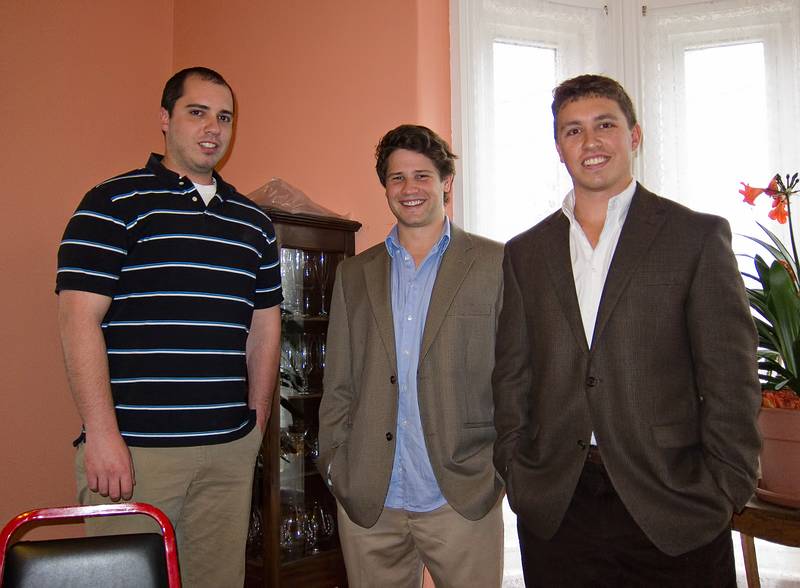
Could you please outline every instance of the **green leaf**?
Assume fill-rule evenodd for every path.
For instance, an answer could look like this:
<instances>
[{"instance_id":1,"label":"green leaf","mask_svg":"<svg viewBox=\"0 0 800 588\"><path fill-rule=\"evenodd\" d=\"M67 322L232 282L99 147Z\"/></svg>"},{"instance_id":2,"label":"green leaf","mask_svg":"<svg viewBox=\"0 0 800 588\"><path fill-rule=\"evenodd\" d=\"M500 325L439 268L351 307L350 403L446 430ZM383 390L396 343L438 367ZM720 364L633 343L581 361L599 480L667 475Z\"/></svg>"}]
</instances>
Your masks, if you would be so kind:
<instances>
[{"instance_id":1,"label":"green leaf","mask_svg":"<svg viewBox=\"0 0 800 588\"><path fill-rule=\"evenodd\" d=\"M770 238L779 252L774 251L773 248L768 248L770 252L775 258L777 260L786 262L791 268L795 275L798 275L798 269L797 262L789 251L784 245L781 239L778 237L765 226L757 222L757 223Z\"/></svg>"},{"instance_id":2,"label":"green leaf","mask_svg":"<svg viewBox=\"0 0 800 588\"><path fill-rule=\"evenodd\" d=\"M767 292L767 306L773 318L771 322L778 340L778 350L781 355L787 370L794 375L798 375L798 357L796 353L800 331L800 301L795 290L794 284L785 267L775 260L770 267L765 285Z\"/></svg>"}]
</instances>

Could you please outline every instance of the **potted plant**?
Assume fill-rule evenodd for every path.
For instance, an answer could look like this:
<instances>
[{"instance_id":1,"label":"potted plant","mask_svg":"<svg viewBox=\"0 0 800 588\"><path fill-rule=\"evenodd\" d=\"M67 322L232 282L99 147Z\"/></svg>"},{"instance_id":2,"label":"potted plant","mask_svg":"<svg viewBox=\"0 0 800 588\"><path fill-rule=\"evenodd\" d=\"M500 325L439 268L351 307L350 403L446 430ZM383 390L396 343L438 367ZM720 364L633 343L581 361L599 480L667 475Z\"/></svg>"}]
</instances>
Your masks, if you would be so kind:
<instances>
[{"instance_id":1,"label":"potted plant","mask_svg":"<svg viewBox=\"0 0 800 588\"><path fill-rule=\"evenodd\" d=\"M756 188L744 183L741 192L745 202L754 205L757 197L763 194L773 199L769 217L781 224L789 224L790 243L788 249L779 237L762 224L758 223L768 239L748 238L762 246L772 258L770 264L759 254L753 256L755 273L742 273L756 284L746 290L759 336L758 361L759 376L763 389L759 425L763 439L761 458L762 475L757 493L761 498L787 506L800 507L800 398L797 394L800 389L800 290L798 282L798 257L791 217L791 197L798 192L798 174L783 177L776 175L766 188Z\"/></svg>"}]
</instances>

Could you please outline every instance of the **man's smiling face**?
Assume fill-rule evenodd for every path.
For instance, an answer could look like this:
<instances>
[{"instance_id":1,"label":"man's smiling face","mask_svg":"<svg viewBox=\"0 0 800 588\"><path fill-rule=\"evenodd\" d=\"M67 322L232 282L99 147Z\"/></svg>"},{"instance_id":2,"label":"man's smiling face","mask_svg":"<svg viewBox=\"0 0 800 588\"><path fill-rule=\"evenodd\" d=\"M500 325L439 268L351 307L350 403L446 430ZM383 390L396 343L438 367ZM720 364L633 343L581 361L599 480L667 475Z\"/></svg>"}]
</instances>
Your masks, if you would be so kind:
<instances>
[{"instance_id":1,"label":"man's smiling face","mask_svg":"<svg viewBox=\"0 0 800 588\"><path fill-rule=\"evenodd\" d=\"M632 180L631 166L634 153L641 141L641 130L638 124L629 129L624 113L615 101L604 97L585 97L567 103L558 112L556 123L556 148L572 179L576 197L592 196L610 198L622 192Z\"/></svg>"},{"instance_id":2,"label":"man's smiling face","mask_svg":"<svg viewBox=\"0 0 800 588\"><path fill-rule=\"evenodd\" d=\"M405 149L395 149L387 159L386 186L386 197L391 210L401 226L414 228L443 223L445 215L444 194L450 190L453 176L440 177L438 170L431 159L420 153Z\"/></svg>"}]
</instances>

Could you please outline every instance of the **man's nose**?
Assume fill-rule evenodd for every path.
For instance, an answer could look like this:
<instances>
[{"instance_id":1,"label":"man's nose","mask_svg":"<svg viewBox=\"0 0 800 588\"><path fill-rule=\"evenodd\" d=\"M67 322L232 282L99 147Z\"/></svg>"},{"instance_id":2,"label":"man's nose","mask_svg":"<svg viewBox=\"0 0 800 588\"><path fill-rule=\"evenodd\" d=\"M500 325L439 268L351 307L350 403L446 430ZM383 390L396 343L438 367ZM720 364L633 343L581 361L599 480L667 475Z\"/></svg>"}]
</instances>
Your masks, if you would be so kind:
<instances>
[{"instance_id":1,"label":"man's nose","mask_svg":"<svg viewBox=\"0 0 800 588\"><path fill-rule=\"evenodd\" d=\"M595 132L591 130L585 131L583 136L584 140L584 146L589 146L589 147L597 145L599 142L598 136Z\"/></svg>"},{"instance_id":2,"label":"man's nose","mask_svg":"<svg viewBox=\"0 0 800 588\"><path fill-rule=\"evenodd\" d=\"M205 127L205 132L217 135L220 131L220 126L219 122L216 117L212 117L207 120Z\"/></svg>"},{"instance_id":3,"label":"man's nose","mask_svg":"<svg viewBox=\"0 0 800 588\"><path fill-rule=\"evenodd\" d=\"M417 186L413 179L407 179L403 181L402 190L402 194L414 194L417 190Z\"/></svg>"}]
</instances>

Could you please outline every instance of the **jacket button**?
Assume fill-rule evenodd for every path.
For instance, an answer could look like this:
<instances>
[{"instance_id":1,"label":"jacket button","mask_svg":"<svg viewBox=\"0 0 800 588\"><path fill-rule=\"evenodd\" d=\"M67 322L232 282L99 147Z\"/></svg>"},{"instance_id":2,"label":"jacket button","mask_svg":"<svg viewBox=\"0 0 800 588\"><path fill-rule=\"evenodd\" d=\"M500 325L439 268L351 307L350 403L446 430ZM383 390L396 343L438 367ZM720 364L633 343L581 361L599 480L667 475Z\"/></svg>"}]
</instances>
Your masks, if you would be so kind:
<instances>
[{"instance_id":1,"label":"jacket button","mask_svg":"<svg viewBox=\"0 0 800 588\"><path fill-rule=\"evenodd\" d=\"M599 378L593 376L589 376L586 380L586 385L590 387L592 387L596 386L599 382Z\"/></svg>"},{"instance_id":2,"label":"jacket button","mask_svg":"<svg viewBox=\"0 0 800 588\"><path fill-rule=\"evenodd\" d=\"M390 382L391 384L395 384L397 380L395 375L392 375L390 378Z\"/></svg>"},{"instance_id":3,"label":"jacket button","mask_svg":"<svg viewBox=\"0 0 800 588\"><path fill-rule=\"evenodd\" d=\"M393 435L391 432L387 432L385 435L386 440L388 441L392 441L393 437Z\"/></svg>"}]
</instances>

